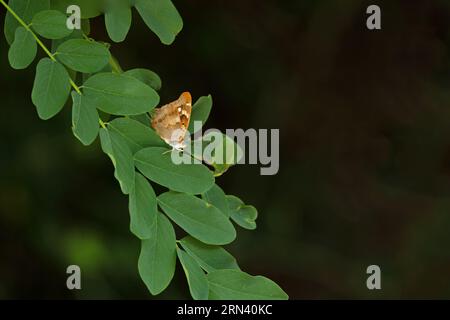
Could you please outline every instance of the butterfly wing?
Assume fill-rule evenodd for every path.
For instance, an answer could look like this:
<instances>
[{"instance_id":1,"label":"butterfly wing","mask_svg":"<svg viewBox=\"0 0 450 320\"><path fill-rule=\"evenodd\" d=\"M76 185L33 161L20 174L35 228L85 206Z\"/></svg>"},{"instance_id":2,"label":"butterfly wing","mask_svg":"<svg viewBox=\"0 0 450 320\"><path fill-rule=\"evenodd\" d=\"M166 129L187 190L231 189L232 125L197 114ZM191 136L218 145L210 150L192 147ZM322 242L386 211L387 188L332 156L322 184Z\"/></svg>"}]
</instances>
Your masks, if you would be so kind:
<instances>
[{"instance_id":1,"label":"butterfly wing","mask_svg":"<svg viewBox=\"0 0 450 320\"><path fill-rule=\"evenodd\" d=\"M190 92L184 92L177 100L165 105L160 108L156 109L152 118L151 125L162 139L171 146L177 149L182 149L185 147L184 140L189 125L192 108L192 102Z\"/></svg>"}]
</instances>

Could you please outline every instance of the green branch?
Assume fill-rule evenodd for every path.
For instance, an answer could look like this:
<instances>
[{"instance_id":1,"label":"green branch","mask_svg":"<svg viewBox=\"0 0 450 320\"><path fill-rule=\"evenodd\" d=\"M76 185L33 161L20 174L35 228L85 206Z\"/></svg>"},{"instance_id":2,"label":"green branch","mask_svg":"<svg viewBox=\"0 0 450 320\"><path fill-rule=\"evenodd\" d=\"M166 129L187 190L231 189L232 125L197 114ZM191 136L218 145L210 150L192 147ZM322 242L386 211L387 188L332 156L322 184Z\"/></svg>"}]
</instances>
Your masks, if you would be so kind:
<instances>
[{"instance_id":1,"label":"green branch","mask_svg":"<svg viewBox=\"0 0 450 320\"><path fill-rule=\"evenodd\" d=\"M167 154L167 147L149 126L129 117L131 115L143 115L159 104L159 96L156 91L161 87L161 79L154 72L144 69L132 69L129 77L120 75L123 71L119 63L110 53L110 44L96 41L82 32L81 48L81 58L71 61L56 52L52 53L39 37L46 38L46 33L27 23L4 0L0 2L17 21L36 40L32 44L32 56L26 56L27 67L36 57L36 42L53 62L44 59L38 64L32 96L33 101L41 118L49 119L62 110L72 88L78 93L73 95L72 118L73 134L85 145L91 145L98 136L103 150L111 158L114 168L114 175L119 182L122 192L129 196L130 231L141 240L141 251L138 263L139 274L151 293L159 294L171 283L175 269L175 257L177 256L185 272L191 295L194 299L249 299L288 299L287 295L276 283L262 276L252 276L240 270L235 258L221 247L235 240L236 231L232 221L245 229L252 230L256 228L257 210L235 196L227 195L215 182L214 176L221 176L228 167L213 166L216 173L201 163L197 166L181 165L174 163ZM135 6L144 21L153 21L155 17L160 17L161 10L170 13L160 18L155 32L165 44L171 43L182 26L182 20L170 0L161 1L161 6L156 9L144 0L138 0ZM120 38L129 27L130 8L126 7L110 21L105 22L112 39ZM194 105L192 119L206 121L213 101L209 96L200 98ZM80 87L69 77L71 87L67 85L67 70L78 71L83 74L94 74ZM105 114L121 115L108 123L99 118L99 106ZM183 229L188 235L178 241L171 221ZM157 196L154 191L150 181L170 190ZM64 16L55 27L67 36ZM10 51L12 58L20 57L20 47ZM95 73L109 64L112 72ZM70 47L72 39L62 43L59 48L63 53L63 45ZM21 27L18 34L27 36L26 42L31 38ZM203 158L193 152L190 156L202 162ZM55 100L40 98L42 91ZM87 57L88 62L82 69L83 57ZM153 170L158 170L158 176L154 177ZM17 36L15 48L20 42ZM155 265L154 260L163 262ZM88 57L95 58L92 63ZM214 291L208 289L214 285Z\"/></svg>"},{"instance_id":2,"label":"green branch","mask_svg":"<svg viewBox=\"0 0 450 320\"><path fill-rule=\"evenodd\" d=\"M3 0L0 0L0 2L23 27L29 32L30 32L38 44L49 57L52 61L56 62L57 61L53 54L50 51L45 45L33 31L17 13ZM77 93L81 94L81 90L80 89L72 79L70 79L70 83L71 85Z\"/></svg>"}]
</instances>

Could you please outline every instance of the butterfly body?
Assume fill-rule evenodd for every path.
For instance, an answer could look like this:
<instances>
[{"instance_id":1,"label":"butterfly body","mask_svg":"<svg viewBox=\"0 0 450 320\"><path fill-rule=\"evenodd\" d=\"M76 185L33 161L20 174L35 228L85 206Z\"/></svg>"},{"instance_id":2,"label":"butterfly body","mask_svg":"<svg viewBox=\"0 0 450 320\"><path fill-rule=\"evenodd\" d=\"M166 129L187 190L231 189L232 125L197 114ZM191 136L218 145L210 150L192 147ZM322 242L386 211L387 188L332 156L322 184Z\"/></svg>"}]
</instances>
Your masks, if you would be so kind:
<instances>
[{"instance_id":1,"label":"butterfly body","mask_svg":"<svg viewBox=\"0 0 450 320\"><path fill-rule=\"evenodd\" d=\"M184 139L188 129L192 110L192 99L189 92L183 92L178 99L155 110L151 121L151 125L158 135L167 143L177 150L183 150L185 147Z\"/></svg>"}]
</instances>

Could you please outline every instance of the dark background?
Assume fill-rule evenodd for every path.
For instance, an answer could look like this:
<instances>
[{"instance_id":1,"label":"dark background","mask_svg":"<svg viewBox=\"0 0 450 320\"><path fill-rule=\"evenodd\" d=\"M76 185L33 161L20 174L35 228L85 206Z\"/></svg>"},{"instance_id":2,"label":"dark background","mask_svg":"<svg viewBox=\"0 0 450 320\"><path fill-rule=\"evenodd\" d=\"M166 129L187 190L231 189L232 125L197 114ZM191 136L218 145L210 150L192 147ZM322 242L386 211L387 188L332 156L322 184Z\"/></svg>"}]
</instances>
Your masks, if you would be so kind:
<instances>
[{"instance_id":1,"label":"dark background","mask_svg":"<svg viewBox=\"0 0 450 320\"><path fill-rule=\"evenodd\" d=\"M450 298L450 7L448 1L424 0L359 1L322 0L244 1L174 1L184 21L184 28L172 46L163 46L135 13L131 31L126 42L112 45L112 51L125 69L145 67L156 71L163 79L162 102L174 100L182 91L189 90L196 97L212 93L214 105L207 128L280 128L280 172L274 176L259 176L259 166L236 166L217 181L228 192L259 208L258 229L252 232L239 229L237 241L227 247L245 271L270 277L282 286L292 299L309 298ZM70 105L50 121L40 121L30 99L34 70L14 71L8 66L6 41L1 37L0 49L0 298L151 298L137 271L139 242L129 231L128 200L120 191L109 159L101 151L98 142L85 148L71 135ZM178 265L176 275L168 290L156 298L190 298L182 270ZM368 4L379 4L382 9L382 31L370 31L365 28ZM380 265L382 273L382 291L369 291L366 287L366 267L372 264ZM76 264L82 268L82 291L66 290L66 266ZM95 39L108 41L101 17L92 23L92 35Z\"/></svg>"}]
</instances>

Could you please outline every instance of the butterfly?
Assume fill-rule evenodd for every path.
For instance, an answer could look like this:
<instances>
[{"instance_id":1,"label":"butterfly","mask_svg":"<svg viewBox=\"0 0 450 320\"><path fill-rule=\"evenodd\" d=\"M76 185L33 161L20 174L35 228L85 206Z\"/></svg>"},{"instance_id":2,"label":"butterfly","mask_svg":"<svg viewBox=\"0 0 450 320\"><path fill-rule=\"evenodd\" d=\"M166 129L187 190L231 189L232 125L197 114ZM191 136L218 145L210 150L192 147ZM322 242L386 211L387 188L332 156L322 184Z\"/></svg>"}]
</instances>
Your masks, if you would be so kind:
<instances>
[{"instance_id":1,"label":"butterfly","mask_svg":"<svg viewBox=\"0 0 450 320\"><path fill-rule=\"evenodd\" d=\"M160 137L174 149L179 150L183 150L185 147L185 138L189 125L192 109L192 100L190 92L183 92L178 99L172 102L154 110L151 121L151 125L152 127Z\"/></svg>"}]
</instances>

